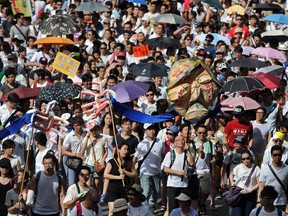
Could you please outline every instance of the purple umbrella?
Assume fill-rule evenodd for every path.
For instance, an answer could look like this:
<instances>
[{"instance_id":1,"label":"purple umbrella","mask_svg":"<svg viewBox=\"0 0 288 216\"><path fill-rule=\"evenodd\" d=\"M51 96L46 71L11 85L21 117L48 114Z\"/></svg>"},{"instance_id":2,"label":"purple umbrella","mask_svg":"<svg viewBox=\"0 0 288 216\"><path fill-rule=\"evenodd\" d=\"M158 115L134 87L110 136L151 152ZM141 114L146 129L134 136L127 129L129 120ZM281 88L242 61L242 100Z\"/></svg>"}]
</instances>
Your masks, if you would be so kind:
<instances>
[{"instance_id":1,"label":"purple umbrella","mask_svg":"<svg viewBox=\"0 0 288 216\"><path fill-rule=\"evenodd\" d=\"M129 102L139 97L140 96L145 94L148 90L150 86L149 84L137 81L130 80L123 82L121 82L110 89L116 92L117 97L117 101L123 103Z\"/></svg>"}]
</instances>

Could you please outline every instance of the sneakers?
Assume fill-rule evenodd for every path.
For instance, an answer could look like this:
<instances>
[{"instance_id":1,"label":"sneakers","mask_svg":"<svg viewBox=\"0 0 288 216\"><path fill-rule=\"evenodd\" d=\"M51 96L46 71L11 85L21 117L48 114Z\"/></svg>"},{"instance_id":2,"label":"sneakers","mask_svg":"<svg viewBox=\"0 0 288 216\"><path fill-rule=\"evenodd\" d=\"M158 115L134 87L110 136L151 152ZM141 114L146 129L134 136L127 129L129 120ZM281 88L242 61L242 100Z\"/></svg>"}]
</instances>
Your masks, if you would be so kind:
<instances>
[{"instance_id":1,"label":"sneakers","mask_svg":"<svg viewBox=\"0 0 288 216\"><path fill-rule=\"evenodd\" d=\"M106 198L106 194L102 194L100 198L100 202L106 202L105 199Z\"/></svg>"},{"instance_id":2,"label":"sneakers","mask_svg":"<svg viewBox=\"0 0 288 216\"><path fill-rule=\"evenodd\" d=\"M223 199L222 192L218 191L216 197L217 201L219 199Z\"/></svg>"},{"instance_id":3,"label":"sneakers","mask_svg":"<svg viewBox=\"0 0 288 216\"><path fill-rule=\"evenodd\" d=\"M150 211L154 214L158 214L158 211L154 205L153 205L151 206L150 207Z\"/></svg>"}]
</instances>

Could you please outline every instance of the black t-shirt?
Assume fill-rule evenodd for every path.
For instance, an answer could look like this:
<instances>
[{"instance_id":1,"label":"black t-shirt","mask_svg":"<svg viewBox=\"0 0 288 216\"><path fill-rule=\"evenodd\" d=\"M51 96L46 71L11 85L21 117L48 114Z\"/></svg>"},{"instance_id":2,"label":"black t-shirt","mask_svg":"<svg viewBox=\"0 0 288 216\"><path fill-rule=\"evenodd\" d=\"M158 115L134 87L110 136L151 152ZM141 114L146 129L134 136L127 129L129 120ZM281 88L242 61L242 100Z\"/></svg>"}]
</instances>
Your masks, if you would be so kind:
<instances>
[{"instance_id":1,"label":"black t-shirt","mask_svg":"<svg viewBox=\"0 0 288 216\"><path fill-rule=\"evenodd\" d=\"M125 139L121 137L121 134L117 134L116 138L117 140L118 145L121 145L123 143L128 144L129 148L129 153L130 155L135 153L136 149L136 148L138 144L139 143L137 138L133 135L131 133L131 136L127 139L125 141ZM112 146L115 147L116 147L116 144L114 140Z\"/></svg>"},{"instance_id":2,"label":"black t-shirt","mask_svg":"<svg viewBox=\"0 0 288 216\"><path fill-rule=\"evenodd\" d=\"M16 81L14 88L12 88L6 84L2 84L4 85L0 88L0 92L1 90L3 92L3 96L4 95L10 92L14 89L17 88L21 88L26 87L22 85L17 82Z\"/></svg>"}]
</instances>

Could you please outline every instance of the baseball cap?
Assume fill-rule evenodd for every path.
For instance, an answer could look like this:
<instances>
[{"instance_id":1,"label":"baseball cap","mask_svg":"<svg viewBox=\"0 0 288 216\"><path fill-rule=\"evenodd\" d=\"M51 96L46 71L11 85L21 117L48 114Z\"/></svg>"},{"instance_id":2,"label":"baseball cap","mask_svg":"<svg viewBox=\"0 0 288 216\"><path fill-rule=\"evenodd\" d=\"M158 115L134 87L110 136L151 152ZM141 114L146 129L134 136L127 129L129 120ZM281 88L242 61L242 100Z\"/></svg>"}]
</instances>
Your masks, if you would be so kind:
<instances>
[{"instance_id":1,"label":"baseball cap","mask_svg":"<svg viewBox=\"0 0 288 216\"><path fill-rule=\"evenodd\" d=\"M244 137L242 136L238 136L233 140L240 143L243 143L244 141Z\"/></svg>"},{"instance_id":2,"label":"baseball cap","mask_svg":"<svg viewBox=\"0 0 288 216\"><path fill-rule=\"evenodd\" d=\"M206 54L205 50L204 49L200 49L197 53L197 55L201 56L205 56Z\"/></svg>"},{"instance_id":3,"label":"baseball cap","mask_svg":"<svg viewBox=\"0 0 288 216\"><path fill-rule=\"evenodd\" d=\"M201 22L197 20L196 19L193 23L193 25L195 28L201 25Z\"/></svg>"},{"instance_id":4,"label":"baseball cap","mask_svg":"<svg viewBox=\"0 0 288 216\"><path fill-rule=\"evenodd\" d=\"M236 28L235 30L235 34L238 33L242 33L243 31L243 29L241 28Z\"/></svg>"},{"instance_id":5,"label":"baseball cap","mask_svg":"<svg viewBox=\"0 0 288 216\"><path fill-rule=\"evenodd\" d=\"M110 24L110 20L109 19L105 19L104 18L103 23L108 24Z\"/></svg>"},{"instance_id":6,"label":"baseball cap","mask_svg":"<svg viewBox=\"0 0 288 216\"><path fill-rule=\"evenodd\" d=\"M233 111L233 114L236 115L240 115L244 114L245 111L243 106L239 105L240 106L236 106Z\"/></svg>"},{"instance_id":7,"label":"baseball cap","mask_svg":"<svg viewBox=\"0 0 288 216\"><path fill-rule=\"evenodd\" d=\"M139 194L142 194L143 192L143 191L142 187L138 184L134 183L136 184L131 185L133 186L127 187L128 190L132 190Z\"/></svg>"},{"instance_id":8,"label":"baseball cap","mask_svg":"<svg viewBox=\"0 0 288 216\"><path fill-rule=\"evenodd\" d=\"M26 50L26 48L22 46L21 45L18 49L18 53L20 53Z\"/></svg>"},{"instance_id":9,"label":"baseball cap","mask_svg":"<svg viewBox=\"0 0 288 216\"><path fill-rule=\"evenodd\" d=\"M224 51L221 49L217 49L216 52L216 54L224 54Z\"/></svg>"},{"instance_id":10,"label":"baseball cap","mask_svg":"<svg viewBox=\"0 0 288 216\"><path fill-rule=\"evenodd\" d=\"M155 128L155 125L150 123L145 123L143 127L145 130L149 128Z\"/></svg>"},{"instance_id":11,"label":"baseball cap","mask_svg":"<svg viewBox=\"0 0 288 216\"><path fill-rule=\"evenodd\" d=\"M14 53L10 53L7 57L8 60L13 60L17 59L17 55Z\"/></svg>"},{"instance_id":12,"label":"baseball cap","mask_svg":"<svg viewBox=\"0 0 288 216\"><path fill-rule=\"evenodd\" d=\"M282 141L284 141L285 135L285 134L281 132L277 132L273 135L272 139L274 140L278 139Z\"/></svg>"},{"instance_id":13,"label":"baseball cap","mask_svg":"<svg viewBox=\"0 0 288 216\"><path fill-rule=\"evenodd\" d=\"M117 55L117 57L126 57L126 53L124 52L119 52Z\"/></svg>"},{"instance_id":14,"label":"baseball cap","mask_svg":"<svg viewBox=\"0 0 288 216\"><path fill-rule=\"evenodd\" d=\"M220 71L224 69L227 69L227 67L225 63L221 63L219 66L219 69Z\"/></svg>"},{"instance_id":15,"label":"baseball cap","mask_svg":"<svg viewBox=\"0 0 288 216\"><path fill-rule=\"evenodd\" d=\"M173 133L177 135L179 132L178 127L173 125L174 126L172 126L166 129L172 131Z\"/></svg>"},{"instance_id":16,"label":"baseball cap","mask_svg":"<svg viewBox=\"0 0 288 216\"><path fill-rule=\"evenodd\" d=\"M46 58L45 57L41 57L39 61L40 65L41 64L47 65L48 62Z\"/></svg>"},{"instance_id":17,"label":"baseball cap","mask_svg":"<svg viewBox=\"0 0 288 216\"><path fill-rule=\"evenodd\" d=\"M150 22L150 19L148 17L144 16L144 18L143 16L141 20L144 21Z\"/></svg>"},{"instance_id":18,"label":"baseball cap","mask_svg":"<svg viewBox=\"0 0 288 216\"><path fill-rule=\"evenodd\" d=\"M191 197L190 197L184 193L182 193L178 196L174 198L180 201L191 201L192 200Z\"/></svg>"}]
</instances>

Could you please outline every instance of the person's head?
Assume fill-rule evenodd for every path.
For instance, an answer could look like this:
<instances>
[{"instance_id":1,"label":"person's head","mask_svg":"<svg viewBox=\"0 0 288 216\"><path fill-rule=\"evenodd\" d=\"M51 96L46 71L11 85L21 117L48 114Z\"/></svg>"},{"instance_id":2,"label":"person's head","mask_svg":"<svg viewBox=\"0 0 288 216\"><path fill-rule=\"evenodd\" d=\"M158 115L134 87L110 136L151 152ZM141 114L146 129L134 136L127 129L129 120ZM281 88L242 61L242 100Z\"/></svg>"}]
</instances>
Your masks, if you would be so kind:
<instances>
[{"instance_id":1,"label":"person's head","mask_svg":"<svg viewBox=\"0 0 288 216\"><path fill-rule=\"evenodd\" d=\"M95 206L98 205L99 201L99 192L95 189L90 189L87 194L86 196L85 203L86 204L88 209L95 209Z\"/></svg>"},{"instance_id":2,"label":"person's head","mask_svg":"<svg viewBox=\"0 0 288 216\"><path fill-rule=\"evenodd\" d=\"M129 154L129 146L128 144L124 142L124 143L119 144L118 142L118 148L119 156L123 159L125 159ZM115 158L117 158L118 154L117 156L117 152L116 150L114 157Z\"/></svg>"},{"instance_id":3,"label":"person's head","mask_svg":"<svg viewBox=\"0 0 288 216\"><path fill-rule=\"evenodd\" d=\"M154 124L146 123L145 123L143 127L145 131L145 133L147 137L147 138L154 139L155 137L156 128Z\"/></svg>"},{"instance_id":4,"label":"person's head","mask_svg":"<svg viewBox=\"0 0 288 216\"><path fill-rule=\"evenodd\" d=\"M178 196L174 198L177 199L179 203L179 207L183 210L188 210L191 204L192 199L187 194L183 193L182 193Z\"/></svg>"},{"instance_id":5,"label":"person's head","mask_svg":"<svg viewBox=\"0 0 288 216\"><path fill-rule=\"evenodd\" d=\"M91 89L92 87L92 82L93 78L91 74L89 73L87 74L83 74L81 78L82 78L82 82L85 89Z\"/></svg>"},{"instance_id":6,"label":"person's head","mask_svg":"<svg viewBox=\"0 0 288 216\"><path fill-rule=\"evenodd\" d=\"M233 114L238 121L240 122L244 120L245 112L244 107L240 105L238 106L236 106L233 111Z\"/></svg>"},{"instance_id":7,"label":"person's head","mask_svg":"<svg viewBox=\"0 0 288 216\"><path fill-rule=\"evenodd\" d=\"M242 26L243 22L243 18L242 15L238 14L237 13L235 20L236 18L236 25L238 26Z\"/></svg>"},{"instance_id":8,"label":"person's head","mask_svg":"<svg viewBox=\"0 0 288 216\"><path fill-rule=\"evenodd\" d=\"M143 202L144 200L145 202L145 196L141 193L143 193L143 190L139 184L136 183L134 184L130 187L127 188L127 196L129 203L132 207L138 207L139 203Z\"/></svg>"},{"instance_id":9,"label":"person's head","mask_svg":"<svg viewBox=\"0 0 288 216\"><path fill-rule=\"evenodd\" d=\"M154 101L154 94L153 90L148 90L146 94L145 95L148 102L153 103Z\"/></svg>"},{"instance_id":10,"label":"person's head","mask_svg":"<svg viewBox=\"0 0 288 216\"><path fill-rule=\"evenodd\" d=\"M10 93L8 96L7 101L7 105L12 109L16 109L18 104L19 104L20 100L20 99L17 93Z\"/></svg>"},{"instance_id":11,"label":"person's head","mask_svg":"<svg viewBox=\"0 0 288 216\"><path fill-rule=\"evenodd\" d=\"M50 153L47 153L43 158L43 160L44 170L49 173L54 172L54 169L57 164L57 158L55 157L56 156Z\"/></svg>"},{"instance_id":12,"label":"person's head","mask_svg":"<svg viewBox=\"0 0 288 216\"><path fill-rule=\"evenodd\" d=\"M7 67L9 68L5 69L6 82L11 85L14 85L15 83L16 75L17 73L15 69L11 67Z\"/></svg>"},{"instance_id":13,"label":"person's head","mask_svg":"<svg viewBox=\"0 0 288 216\"><path fill-rule=\"evenodd\" d=\"M199 125L196 127L196 134L199 140L200 139L202 141L206 139L207 135L207 127L203 124Z\"/></svg>"},{"instance_id":14,"label":"person's head","mask_svg":"<svg viewBox=\"0 0 288 216\"><path fill-rule=\"evenodd\" d=\"M118 78L114 75L109 75L107 78L107 86L109 89L118 83Z\"/></svg>"},{"instance_id":15,"label":"person's head","mask_svg":"<svg viewBox=\"0 0 288 216\"><path fill-rule=\"evenodd\" d=\"M179 128L180 134L182 136L185 138L188 136L189 128L188 124L181 124Z\"/></svg>"},{"instance_id":16,"label":"person's head","mask_svg":"<svg viewBox=\"0 0 288 216\"><path fill-rule=\"evenodd\" d=\"M283 94L284 93L277 92L279 93L275 93L274 96L275 101L281 106L284 106L285 104L285 98Z\"/></svg>"},{"instance_id":17,"label":"person's head","mask_svg":"<svg viewBox=\"0 0 288 216\"><path fill-rule=\"evenodd\" d=\"M285 136L285 134L281 132L275 132L275 133L272 138L273 143L276 145L282 146Z\"/></svg>"},{"instance_id":18,"label":"person's head","mask_svg":"<svg viewBox=\"0 0 288 216\"><path fill-rule=\"evenodd\" d=\"M15 19L17 23L21 23L22 25L23 21L24 15L23 13L18 13L14 15L14 19Z\"/></svg>"},{"instance_id":19,"label":"person's head","mask_svg":"<svg viewBox=\"0 0 288 216\"><path fill-rule=\"evenodd\" d=\"M132 121L127 118L123 118L121 121L121 126L124 132L126 132L130 133L131 131Z\"/></svg>"},{"instance_id":20,"label":"person's head","mask_svg":"<svg viewBox=\"0 0 288 216\"><path fill-rule=\"evenodd\" d=\"M91 173L91 169L87 166L82 166L80 169L79 174L78 172L78 176L79 182L80 182L84 184L86 184L90 177Z\"/></svg>"},{"instance_id":21,"label":"person's head","mask_svg":"<svg viewBox=\"0 0 288 216\"><path fill-rule=\"evenodd\" d=\"M112 117L110 113L108 111L103 117L103 119L101 123L101 127L107 126L111 127L110 126L112 127Z\"/></svg>"},{"instance_id":22,"label":"person's head","mask_svg":"<svg viewBox=\"0 0 288 216\"><path fill-rule=\"evenodd\" d=\"M5 140L2 144L2 147L4 151L4 153L8 156L12 156L13 153L15 148L15 144L13 140L9 139Z\"/></svg>"},{"instance_id":23,"label":"person's head","mask_svg":"<svg viewBox=\"0 0 288 216\"><path fill-rule=\"evenodd\" d=\"M237 136L234 140L233 145L234 143L234 149L237 150L242 149L243 145L245 141L243 136Z\"/></svg>"},{"instance_id":24,"label":"person's head","mask_svg":"<svg viewBox=\"0 0 288 216\"><path fill-rule=\"evenodd\" d=\"M177 137L176 135L175 142L176 148L179 148L184 149L185 147L185 139L182 135L178 135Z\"/></svg>"},{"instance_id":25,"label":"person's head","mask_svg":"<svg viewBox=\"0 0 288 216\"><path fill-rule=\"evenodd\" d=\"M274 200L278 197L278 193L275 189L274 186L269 185L265 185L263 189L260 194L260 201L262 205L262 206L266 207L264 206L273 206Z\"/></svg>"},{"instance_id":26,"label":"person's head","mask_svg":"<svg viewBox=\"0 0 288 216\"><path fill-rule=\"evenodd\" d=\"M241 159L243 164L247 166L248 166L252 163L253 159L253 157L250 151L246 149L244 150L243 151L241 155Z\"/></svg>"},{"instance_id":27,"label":"person's head","mask_svg":"<svg viewBox=\"0 0 288 216\"><path fill-rule=\"evenodd\" d=\"M272 145L271 151L272 161L276 164L282 163L281 162L283 152L283 150L282 146L278 145L274 145L273 147Z\"/></svg>"},{"instance_id":28,"label":"person's head","mask_svg":"<svg viewBox=\"0 0 288 216\"><path fill-rule=\"evenodd\" d=\"M47 140L46 134L43 132L37 132L34 137L34 140L36 147L37 145L46 146Z\"/></svg>"},{"instance_id":29,"label":"person's head","mask_svg":"<svg viewBox=\"0 0 288 216\"><path fill-rule=\"evenodd\" d=\"M83 115L83 111L81 105L76 104L76 105L73 106L73 114L74 116L78 116L82 117Z\"/></svg>"},{"instance_id":30,"label":"person's head","mask_svg":"<svg viewBox=\"0 0 288 216\"><path fill-rule=\"evenodd\" d=\"M173 126L167 128L167 132L166 133L167 139L173 142L174 142L176 136L178 135L179 131L177 126L173 125Z\"/></svg>"},{"instance_id":31,"label":"person's head","mask_svg":"<svg viewBox=\"0 0 288 216\"><path fill-rule=\"evenodd\" d=\"M83 118L79 116L74 116L76 117L72 117L70 121L71 124L74 131L78 133L82 133L83 125L84 127L84 122Z\"/></svg>"},{"instance_id":32,"label":"person's head","mask_svg":"<svg viewBox=\"0 0 288 216\"><path fill-rule=\"evenodd\" d=\"M205 40L205 42L206 46L210 46L212 43L214 39L214 36L211 34L207 34Z\"/></svg>"},{"instance_id":33,"label":"person's head","mask_svg":"<svg viewBox=\"0 0 288 216\"><path fill-rule=\"evenodd\" d=\"M126 216L128 211L128 206L127 201L123 198L119 198L121 199L116 199L114 202L113 216Z\"/></svg>"},{"instance_id":34,"label":"person's head","mask_svg":"<svg viewBox=\"0 0 288 216\"><path fill-rule=\"evenodd\" d=\"M273 95L270 89L266 88L265 89L261 91L261 97L264 103L267 102L265 103L272 102L273 98Z\"/></svg>"},{"instance_id":35,"label":"person's head","mask_svg":"<svg viewBox=\"0 0 288 216\"><path fill-rule=\"evenodd\" d=\"M4 157L4 159L3 157L0 161L0 173L3 178L3 176L7 177L12 178L14 174L13 173L12 166L11 168L11 163L9 159Z\"/></svg>"},{"instance_id":36,"label":"person's head","mask_svg":"<svg viewBox=\"0 0 288 216\"><path fill-rule=\"evenodd\" d=\"M18 184L20 186L22 182L23 178L24 179L24 185L25 187L26 185L27 184L29 180L29 176L28 172L25 172L25 174L24 178L23 177L24 173L24 169L19 169L21 170L18 170L16 175L15 175L13 179L14 183Z\"/></svg>"},{"instance_id":37,"label":"person's head","mask_svg":"<svg viewBox=\"0 0 288 216\"><path fill-rule=\"evenodd\" d=\"M267 112L265 107L260 107L256 109L256 120L261 121L263 121L265 118Z\"/></svg>"}]
</instances>

